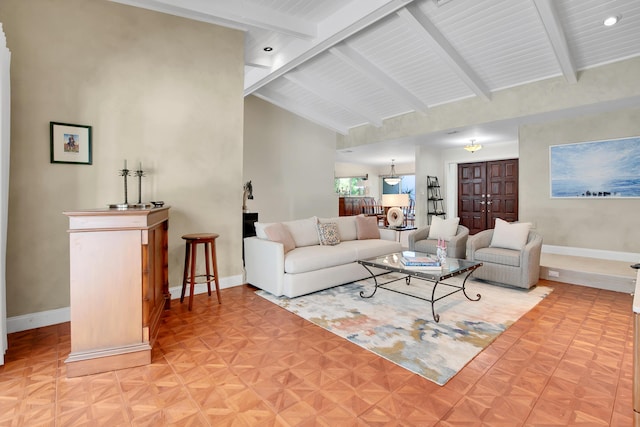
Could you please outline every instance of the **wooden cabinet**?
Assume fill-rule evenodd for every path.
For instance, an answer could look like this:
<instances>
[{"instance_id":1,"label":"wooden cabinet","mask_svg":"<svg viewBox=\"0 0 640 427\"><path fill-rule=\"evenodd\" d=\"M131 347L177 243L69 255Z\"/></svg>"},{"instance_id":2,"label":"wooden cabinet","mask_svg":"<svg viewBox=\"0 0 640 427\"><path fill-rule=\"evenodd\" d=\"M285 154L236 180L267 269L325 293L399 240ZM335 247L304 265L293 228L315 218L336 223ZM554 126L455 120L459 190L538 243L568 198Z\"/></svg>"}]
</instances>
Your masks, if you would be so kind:
<instances>
[{"instance_id":1,"label":"wooden cabinet","mask_svg":"<svg viewBox=\"0 0 640 427\"><path fill-rule=\"evenodd\" d=\"M151 350L157 335L162 311L170 306L170 294L168 288L168 207L149 209L131 209L127 210L105 209L65 212L69 218L70 258L71 353L66 360L67 376L72 377L143 365L151 362Z\"/></svg>"},{"instance_id":2,"label":"wooden cabinet","mask_svg":"<svg viewBox=\"0 0 640 427\"><path fill-rule=\"evenodd\" d=\"M363 213L364 207L368 205L372 206L376 203L372 197L339 197L339 216L348 216L359 215Z\"/></svg>"}]
</instances>

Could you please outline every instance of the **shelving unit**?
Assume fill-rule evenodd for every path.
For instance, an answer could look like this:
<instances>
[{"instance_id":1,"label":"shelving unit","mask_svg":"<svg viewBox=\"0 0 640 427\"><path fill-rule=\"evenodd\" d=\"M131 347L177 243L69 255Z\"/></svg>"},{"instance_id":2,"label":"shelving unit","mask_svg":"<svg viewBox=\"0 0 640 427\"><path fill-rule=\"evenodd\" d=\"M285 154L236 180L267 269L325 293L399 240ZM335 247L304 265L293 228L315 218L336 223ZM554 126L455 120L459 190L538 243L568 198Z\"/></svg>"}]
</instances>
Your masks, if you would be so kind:
<instances>
[{"instance_id":1,"label":"shelving unit","mask_svg":"<svg viewBox=\"0 0 640 427\"><path fill-rule=\"evenodd\" d=\"M443 200L438 179L436 176L427 176L427 208L428 224L431 224L431 220L432 216L447 216L444 209Z\"/></svg>"}]
</instances>

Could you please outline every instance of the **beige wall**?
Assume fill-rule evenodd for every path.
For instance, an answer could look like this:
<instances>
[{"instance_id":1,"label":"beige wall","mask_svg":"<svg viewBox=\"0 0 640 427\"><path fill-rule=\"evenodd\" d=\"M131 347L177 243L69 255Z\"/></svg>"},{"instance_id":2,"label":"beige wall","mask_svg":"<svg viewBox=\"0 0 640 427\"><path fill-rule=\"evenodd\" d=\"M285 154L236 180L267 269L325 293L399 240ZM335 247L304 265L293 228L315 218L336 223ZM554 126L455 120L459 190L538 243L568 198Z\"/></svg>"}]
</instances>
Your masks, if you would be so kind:
<instances>
[{"instance_id":1,"label":"beige wall","mask_svg":"<svg viewBox=\"0 0 640 427\"><path fill-rule=\"evenodd\" d=\"M148 175L143 181L143 201L162 200L171 205L169 251L170 286L180 285L184 250L180 236L188 232L219 232L218 255L220 277L242 275L241 248L243 81L243 36L242 32L100 0L0 0L0 15L12 54L12 127L7 274L7 313L9 317L65 307L69 304L69 248L65 210L101 207L123 201L123 183L117 172L128 158L130 168L141 162ZM49 121L93 125L93 165L50 164L49 159ZM137 201L137 187L130 178L129 201Z\"/></svg>"},{"instance_id":2,"label":"beige wall","mask_svg":"<svg viewBox=\"0 0 640 427\"><path fill-rule=\"evenodd\" d=\"M528 125L520 127L520 220L533 222L544 237L544 244L549 245L636 253L640 253L638 222L640 207L640 199L551 199L549 177L549 146L571 143L619 138L640 135L640 109L628 109L615 112L533 125Z\"/></svg>"},{"instance_id":3,"label":"beige wall","mask_svg":"<svg viewBox=\"0 0 640 427\"><path fill-rule=\"evenodd\" d=\"M610 109L640 104L640 57L628 60L580 71L577 84L570 84L562 77L558 77L497 91L491 94L491 100L487 101L478 97L471 98L430 108L426 114L418 113L410 113L386 119L381 127L367 125L350 129L348 135L338 135L337 148L341 149L379 142L440 132L479 124L508 120L513 121L527 118L527 123L544 121L560 117L564 117L572 111L579 111L583 114L594 111L593 106L598 103Z\"/></svg>"},{"instance_id":4,"label":"beige wall","mask_svg":"<svg viewBox=\"0 0 640 427\"><path fill-rule=\"evenodd\" d=\"M338 216L338 199L333 191L336 133L286 111L254 96L245 98L244 157L244 181L252 180L254 200L249 200L247 206L250 211L258 212L260 222L272 222L305 218L316 215L321 217Z\"/></svg>"}]
</instances>

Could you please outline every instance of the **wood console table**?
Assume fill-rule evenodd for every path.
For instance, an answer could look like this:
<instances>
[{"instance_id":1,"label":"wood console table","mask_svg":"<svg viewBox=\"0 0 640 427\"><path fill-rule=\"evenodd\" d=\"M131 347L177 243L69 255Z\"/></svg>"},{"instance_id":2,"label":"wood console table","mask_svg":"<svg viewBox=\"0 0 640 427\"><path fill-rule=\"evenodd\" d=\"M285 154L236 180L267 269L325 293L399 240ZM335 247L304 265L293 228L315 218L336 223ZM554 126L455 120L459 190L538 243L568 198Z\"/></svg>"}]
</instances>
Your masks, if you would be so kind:
<instances>
[{"instance_id":1,"label":"wood console table","mask_svg":"<svg viewBox=\"0 0 640 427\"><path fill-rule=\"evenodd\" d=\"M151 350L157 335L162 311L170 307L170 295L168 287L168 227L169 207L147 209L104 209L64 212L69 218L70 259L71 353L65 361L68 377L72 377L149 364L151 360Z\"/></svg>"}]
</instances>

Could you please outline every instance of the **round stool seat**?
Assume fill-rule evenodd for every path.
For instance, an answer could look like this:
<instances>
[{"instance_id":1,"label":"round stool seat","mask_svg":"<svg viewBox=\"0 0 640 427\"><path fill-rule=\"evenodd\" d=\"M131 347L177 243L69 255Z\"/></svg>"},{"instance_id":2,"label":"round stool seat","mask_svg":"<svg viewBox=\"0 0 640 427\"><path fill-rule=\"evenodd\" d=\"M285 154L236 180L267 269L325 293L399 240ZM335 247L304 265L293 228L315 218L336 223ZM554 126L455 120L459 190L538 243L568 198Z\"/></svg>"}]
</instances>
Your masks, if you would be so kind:
<instances>
[{"instance_id":1,"label":"round stool seat","mask_svg":"<svg viewBox=\"0 0 640 427\"><path fill-rule=\"evenodd\" d=\"M213 240L219 237L219 234L213 233L196 233L192 234L186 234L182 236L182 239L187 240L193 240L197 241L208 240Z\"/></svg>"},{"instance_id":2,"label":"round stool seat","mask_svg":"<svg viewBox=\"0 0 640 427\"><path fill-rule=\"evenodd\" d=\"M191 234L186 234L182 236L186 243L185 250L185 258L182 290L180 301L182 303L186 294L187 283L190 287L188 310L192 309L194 289L195 284L198 277L205 279L201 282L207 284L208 295L211 296L211 282L215 283L217 298L219 303L221 303L219 288L219 284L217 266L215 241L220 235L216 233L195 233ZM200 243L204 245L206 274L196 275L196 269L197 247Z\"/></svg>"}]
</instances>

